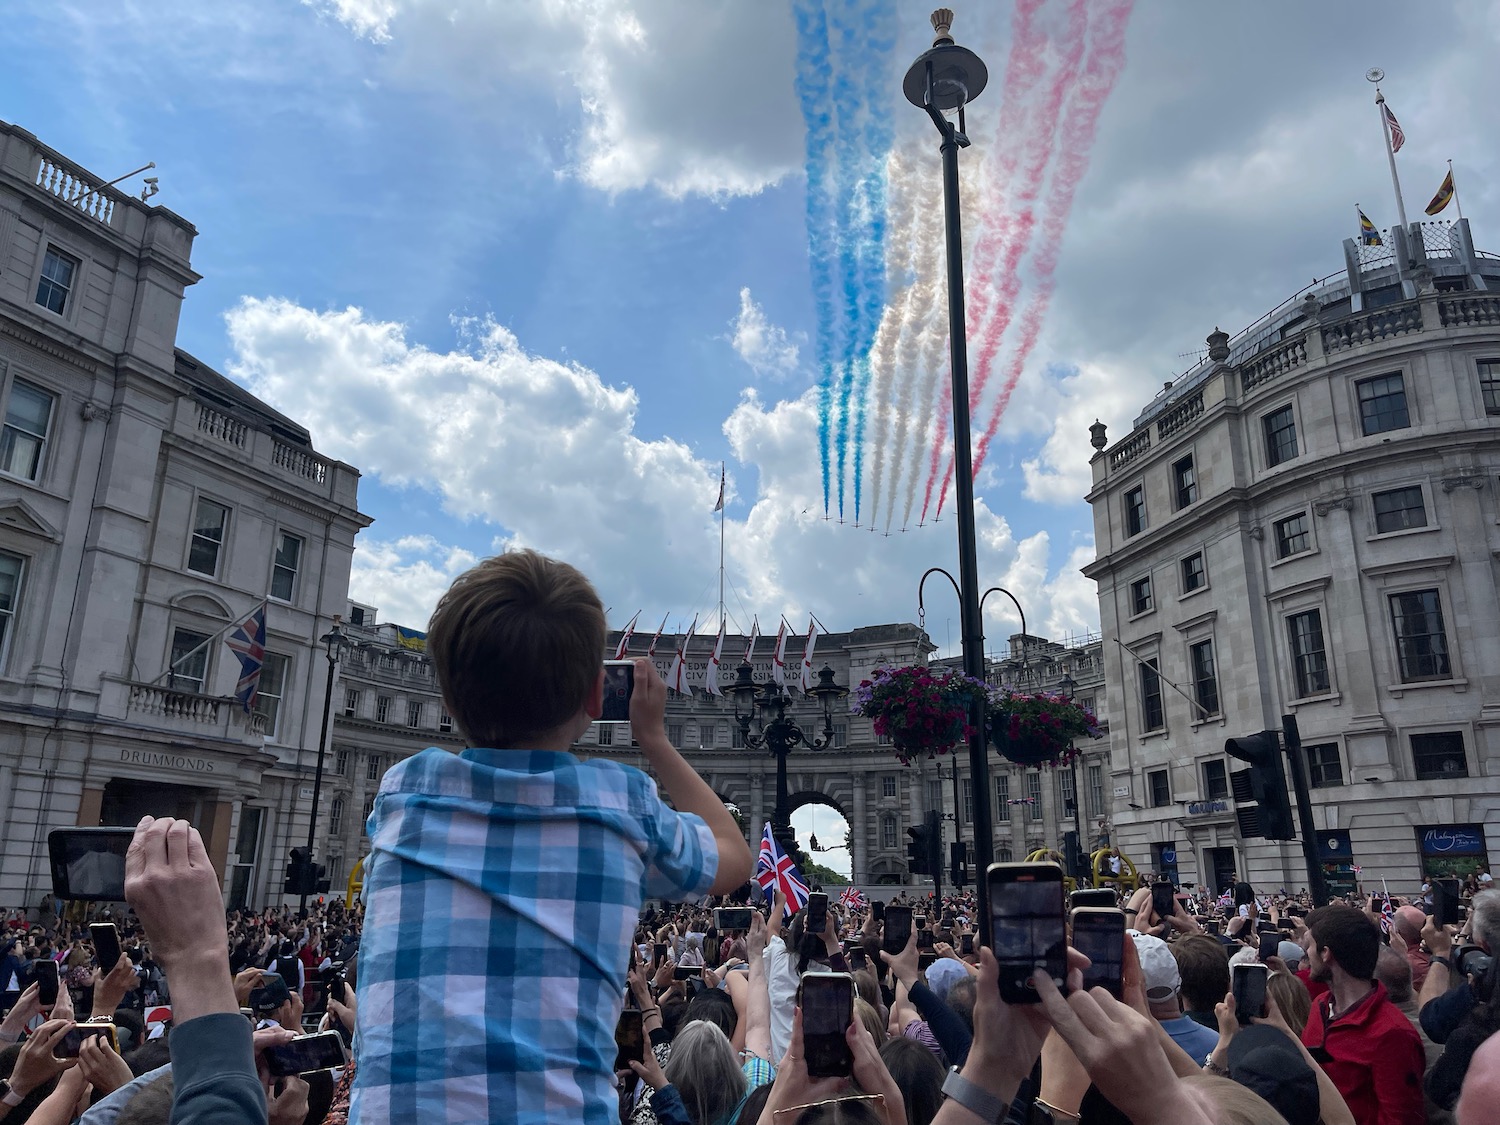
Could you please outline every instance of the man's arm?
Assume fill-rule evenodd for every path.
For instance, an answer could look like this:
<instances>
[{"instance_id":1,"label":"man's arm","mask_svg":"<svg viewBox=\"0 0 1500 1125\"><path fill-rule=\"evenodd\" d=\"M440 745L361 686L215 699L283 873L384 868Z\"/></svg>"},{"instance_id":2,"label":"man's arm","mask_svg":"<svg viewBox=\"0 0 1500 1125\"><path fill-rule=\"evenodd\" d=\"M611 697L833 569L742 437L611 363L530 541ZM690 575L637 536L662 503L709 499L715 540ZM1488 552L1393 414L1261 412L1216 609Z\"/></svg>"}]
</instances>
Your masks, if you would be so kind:
<instances>
[{"instance_id":1,"label":"man's arm","mask_svg":"<svg viewBox=\"0 0 1500 1125\"><path fill-rule=\"evenodd\" d=\"M1382 1037L1371 1057L1381 1060L1372 1069L1372 1079L1378 1107L1376 1125L1425 1125L1427 1120L1423 1090L1423 1077L1425 1069L1425 1052L1418 1036L1405 1034L1407 1028L1403 1027Z\"/></svg>"},{"instance_id":2,"label":"man's arm","mask_svg":"<svg viewBox=\"0 0 1500 1125\"><path fill-rule=\"evenodd\" d=\"M646 760L678 810L692 813L702 818L713 834L718 851L718 867L709 893L723 895L736 890L749 879L753 865L748 845L724 803L671 744L665 732L666 687L650 661L643 658L635 660L635 678L630 705L632 732Z\"/></svg>"}]
</instances>

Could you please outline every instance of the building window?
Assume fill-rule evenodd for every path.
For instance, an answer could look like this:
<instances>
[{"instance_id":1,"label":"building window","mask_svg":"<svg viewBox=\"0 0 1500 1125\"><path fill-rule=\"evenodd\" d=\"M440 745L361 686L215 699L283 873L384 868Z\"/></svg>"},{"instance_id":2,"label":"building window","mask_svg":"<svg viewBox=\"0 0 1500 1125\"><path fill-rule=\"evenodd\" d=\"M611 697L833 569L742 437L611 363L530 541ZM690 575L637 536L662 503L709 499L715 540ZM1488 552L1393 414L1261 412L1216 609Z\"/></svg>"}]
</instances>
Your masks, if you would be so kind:
<instances>
[{"instance_id":1,"label":"building window","mask_svg":"<svg viewBox=\"0 0 1500 1125\"><path fill-rule=\"evenodd\" d=\"M254 710L265 718L265 735L274 738L277 731L279 712L282 703L289 659L283 655L267 652L262 665Z\"/></svg>"},{"instance_id":2,"label":"building window","mask_svg":"<svg viewBox=\"0 0 1500 1125\"><path fill-rule=\"evenodd\" d=\"M278 545L274 557L270 595L284 601L292 601L295 589L295 581L298 569L303 542L302 538L286 533L281 533L277 541Z\"/></svg>"},{"instance_id":3,"label":"building window","mask_svg":"<svg viewBox=\"0 0 1500 1125\"><path fill-rule=\"evenodd\" d=\"M1487 359L1478 361L1478 371L1484 407L1486 414L1493 415L1500 414L1500 359Z\"/></svg>"},{"instance_id":4,"label":"building window","mask_svg":"<svg viewBox=\"0 0 1500 1125\"><path fill-rule=\"evenodd\" d=\"M1427 526L1423 490L1418 485L1372 494L1377 533L1385 533Z\"/></svg>"},{"instance_id":5,"label":"building window","mask_svg":"<svg viewBox=\"0 0 1500 1125\"><path fill-rule=\"evenodd\" d=\"M0 471L29 480L37 480L42 466L54 403L53 396L33 385L18 379L13 381L7 400L4 427L0 434Z\"/></svg>"},{"instance_id":6,"label":"building window","mask_svg":"<svg viewBox=\"0 0 1500 1125\"><path fill-rule=\"evenodd\" d=\"M329 832L331 836L337 837L341 833L345 804L342 797L337 797L331 802L329 816Z\"/></svg>"},{"instance_id":7,"label":"building window","mask_svg":"<svg viewBox=\"0 0 1500 1125\"><path fill-rule=\"evenodd\" d=\"M367 780L373 781L379 779L382 765L382 758L379 754L368 754L367 761Z\"/></svg>"},{"instance_id":8,"label":"building window","mask_svg":"<svg viewBox=\"0 0 1500 1125\"><path fill-rule=\"evenodd\" d=\"M1203 588L1206 584L1206 573L1204 559L1201 551L1181 560L1182 587L1184 594Z\"/></svg>"},{"instance_id":9,"label":"building window","mask_svg":"<svg viewBox=\"0 0 1500 1125\"><path fill-rule=\"evenodd\" d=\"M8 648L8 642L17 608L23 569L23 559L17 556L0 553L0 660L3 660Z\"/></svg>"},{"instance_id":10,"label":"building window","mask_svg":"<svg viewBox=\"0 0 1500 1125\"><path fill-rule=\"evenodd\" d=\"M960 779L960 786L962 817L964 823L971 823L973 819L973 803L972 778L966 777Z\"/></svg>"},{"instance_id":11,"label":"building window","mask_svg":"<svg viewBox=\"0 0 1500 1125\"><path fill-rule=\"evenodd\" d=\"M1359 403L1363 433L1369 435L1408 427L1410 422L1404 387L1403 377L1399 372L1359 381L1356 385Z\"/></svg>"},{"instance_id":12,"label":"building window","mask_svg":"<svg viewBox=\"0 0 1500 1125\"><path fill-rule=\"evenodd\" d=\"M1396 639L1401 681L1405 682L1450 678L1451 670L1439 594L1436 588L1393 595L1389 598Z\"/></svg>"},{"instance_id":13,"label":"building window","mask_svg":"<svg viewBox=\"0 0 1500 1125\"><path fill-rule=\"evenodd\" d=\"M1043 817L1042 782L1040 773L1036 771L1031 771L1026 774L1026 782L1028 802L1028 821L1041 821Z\"/></svg>"},{"instance_id":14,"label":"building window","mask_svg":"<svg viewBox=\"0 0 1500 1125\"><path fill-rule=\"evenodd\" d=\"M1416 776L1417 780L1440 780L1469 777L1463 738L1459 731L1411 735L1411 745Z\"/></svg>"},{"instance_id":15,"label":"building window","mask_svg":"<svg viewBox=\"0 0 1500 1125\"><path fill-rule=\"evenodd\" d=\"M216 575L220 552L224 538L229 512L229 508L201 497L196 503L187 569L210 576Z\"/></svg>"},{"instance_id":16,"label":"building window","mask_svg":"<svg viewBox=\"0 0 1500 1125\"><path fill-rule=\"evenodd\" d=\"M411 728L417 728L421 726L423 711L423 703L419 701L409 701L407 711L407 725Z\"/></svg>"},{"instance_id":17,"label":"building window","mask_svg":"<svg viewBox=\"0 0 1500 1125\"><path fill-rule=\"evenodd\" d=\"M438 725L439 733L452 734L454 729L454 720L444 709L440 714Z\"/></svg>"},{"instance_id":18,"label":"building window","mask_svg":"<svg viewBox=\"0 0 1500 1125\"><path fill-rule=\"evenodd\" d=\"M927 783L927 809L941 811L943 807L942 796L942 782L930 779Z\"/></svg>"},{"instance_id":19,"label":"building window","mask_svg":"<svg viewBox=\"0 0 1500 1125\"><path fill-rule=\"evenodd\" d=\"M364 833L368 836L368 822L373 810L375 799L374 794L366 797L363 803L361 817L361 826Z\"/></svg>"},{"instance_id":20,"label":"building window","mask_svg":"<svg viewBox=\"0 0 1500 1125\"><path fill-rule=\"evenodd\" d=\"M1146 776L1148 790L1151 807L1158 808L1168 806L1171 802L1169 772L1165 769L1149 771Z\"/></svg>"},{"instance_id":21,"label":"building window","mask_svg":"<svg viewBox=\"0 0 1500 1125\"><path fill-rule=\"evenodd\" d=\"M35 303L58 315L64 314L70 294L74 285L79 264L78 260L49 247L45 253L35 297Z\"/></svg>"},{"instance_id":22,"label":"building window","mask_svg":"<svg viewBox=\"0 0 1500 1125\"><path fill-rule=\"evenodd\" d=\"M168 684L171 689L203 693L207 675L210 644L210 636L179 627L173 633L169 661Z\"/></svg>"},{"instance_id":23,"label":"building window","mask_svg":"<svg viewBox=\"0 0 1500 1125\"><path fill-rule=\"evenodd\" d=\"M361 699L361 692L353 688L346 688L344 692L344 703L342 711L343 717L348 718L356 717Z\"/></svg>"},{"instance_id":24,"label":"building window","mask_svg":"<svg viewBox=\"0 0 1500 1125\"><path fill-rule=\"evenodd\" d=\"M1290 616L1288 620L1289 642L1294 661L1294 673L1298 698L1328 693L1330 685L1320 611L1312 610Z\"/></svg>"},{"instance_id":25,"label":"building window","mask_svg":"<svg viewBox=\"0 0 1500 1125\"><path fill-rule=\"evenodd\" d=\"M834 730L832 746L836 749L846 748L848 739L848 729L847 724L837 722L834 726Z\"/></svg>"},{"instance_id":26,"label":"building window","mask_svg":"<svg viewBox=\"0 0 1500 1125\"><path fill-rule=\"evenodd\" d=\"M1137 486L1126 493L1124 498L1125 512L1125 535L1130 537L1140 533L1146 526L1146 513L1143 486Z\"/></svg>"},{"instance_id":27,"label":"building window","mask_svg":"<svg viewBox=\"0 0 1500 1125\"><path fill-rule=\"evenodd\" d=\"M1278 558L1285 558L1311 550L1310 533L1306 513L1302 512L1278 521L1274 524L1275 538Z\"/></svg>"},{"instance_id":28,"label":"building window","mask_svg":"<svg viewBox=\"0 0 1500 1125\"><path fill-rule=\"evenodd\" d=\"M338 855L333 855L329 857L326 865L328 877L332 882L336 882L342 878L342 871L343 857Z\"/></svg>"},{"instance_id":29,"label":"building window","mask_svg":"<svg viewBox=\"0 0 1500 1125\"><path fill-rule=\"evenodd\" d=\"M679 748L683 746L684 727L682 723L678 722L676 723L668 723L667 728L668 738L672 745Z\"/></svg>"},{"instance_id":30,"label":"building window","mask_svg":"<svg viewBox=\"0 0 1500 1125\"><path fill-rule=\"evenodd\" d=\"M1226 799L1229 797L1229 788L1226 763L1220 759L1207 759L1202 764L1204 800Z\"/></svg>"},{"instance_id":31,"label":"building window","mask_svg":"<svg viewBox=\"0 0 1500 1125\"><path fill-rule=\"evenodd\" d=\"M1199 708L1196 718L1202 719L1219 713L1219 698L1212 640L1206 640L1191 646L1189 651L1194 683L1194 695Z\"/></svg>"},{"instance_id":32,"label":"building window","mask_svg":"<svg viewBox=\"0 0 1500 1125\"><path fill-rule=\"evenodd\" d=\"M996 849L996 862L1005 863L1009 863L1013 861L1013 852L1011 846L1007 843L998 843Z\"/></svg>"},{"instance_id":33,"label":"building window","mask_svg":"<svg viewBox=\"0 0 1500 1125\"><path fill-rule=\"evenodd\" d=\"M1263 420L1266 448L1266 459L1268 467L1273 467L1298 456L1298 449L1295 416L1292 405L1288 405L1265 416Z\"/></svg>"},{"instance_id":34,"label":"building window","mask_svg":"<svg viewBox=\"0 0 1500 1125\"><path fill-rule=\"evenodd\" d=\"M730 744L732 749L744 749L746 745L745 740L745 734L736 723L731 727L730 738Z\"/></svg>"},{"instance_id":35,"label":"building window","mask_svg":"<svg viewBox=\"0 0 1500 1125\"><path fill-rule=\"evenodd\" d=\"M1088 792L1089 815L1093 817L1105 816L1103 765L1098 763L1092 763L1087 766L1086 773Z\"/></svg>"},{"instance_id":36,"label":"building window","mask_svg":"<svg viewBox=\"0 0 1500 1125\"><path fill-rule=\"evenodd\" d=\"M994 819L998 822L1007 822L1010 818L1010 776L1008 772L1000 772L995 775L995 795L997 810Z\"/></svg>"},{"instance_id":37,"label":"building window","mask_svg":"<svg viewBox=\"0 0 1500 1125\"><path fill-rule=\"evenodd\" d=\"M897 821L895 817L889 814L882 817L881 823L882 843L882 848L886 850L894 850L897 846Z\"/></svg>"},{"instance_id":38,"label":"building window","mask_svg":"<svg viewBox=\"0 0 1500 1125\"><path fill-rule=\"evenodd\" d=\"M608 746L613 745L614 724L610 723L602 723L595 726L597 744L601 746Z\"/></svg>"},{"instance_id":39,"label":"building window","mask_svg":"<svg viewBox=\"0 0 1500 1125\"><path fill-rule=\"evenodd\" d=\"M384 723L388 722L391 703L391 697L385 696L377 696L375 717L377 722Z\"/></svg>"},{"instance_id":40,"label":"building window","mask_svg":"<svg viewBox=\"0 0 1500 1125\"><path fill-rule=\"evenodd\" d=\"M1151 578L1147 576L1132 583L1130 587L1131 608L1132 616L1139 615L1150 611L1154 608L1152 591Z\"/></svg>"},{"instance_id":41,"label":"building window","mask_svg":"<svg viewBox=\"0 0 1500 1125\"><path fill-rule=\"evenodd\" d=\"M1157 657L1140 663L1141 689L1143 712L1143 729L1149 731L1161 729L1165 726L1161 684Z\"/></svg>"},{"instance_id":42,"label":"building window","mask_svg":"<svg viewBox=\"0 0 1500 1125\"><path fill-rule=\"evenodd\" d=\"M1190 455L1176 462L1173 467L1173 476L1177 499L1177 505L1179 509L1189 506L1198 499L1198 488L1193 457Z\"/></svg>"},{"instance_id":43,"label":"building window","mask_svg":"<svg viewBox=\"0 0 1500 1125\"><path fill-rule=\"evenodd\" d=\"M1073 773L1071 769L1066 769L1058 772L1059 792L1064 817L1074 818L1077 812Z\"/></svg>"},{"instance_id":44,"label":"building window","mask_svg":"<svg viewBox=\"0 0 1500 1125\"><path fill-rule=\"evenodd\" d=\"M1309 778L1310 788L1323 788L1339 786L1343 784L1342 770L1338 744L1334 743L1303 746Z\"/></svg>"},{"instance_id":45,"label":"building window","mask_svg":"<svg viewBox=\"0 0 1500 1125\"><path fill-rule=\"evenodd\" d=\"M349 621L351 625L358 626L364 626L365 623L366 607L351 604L349 611Z\"/></svg>"},{"instance_id":46,"label":"building window","mask_svg":"<svg viewBox=\"0 0 1500 1125\"><path fill-rule=\"evenodd\" d=\"M347 776L349 767L350 755L350 751L346 749L337 749L335 757L335 773L339 776Z\"/></svg>"},{"instance_id":47,"label":"building window","mask_svg":"<svg viewBox=\"0 0 1500 1125\"><path fill-rule=\"evenodd\" d=\"M893 798L897 796L897 780L895 776L887 774L882 776L882 796L886 798Z\"/></svg>"}]
</instances>

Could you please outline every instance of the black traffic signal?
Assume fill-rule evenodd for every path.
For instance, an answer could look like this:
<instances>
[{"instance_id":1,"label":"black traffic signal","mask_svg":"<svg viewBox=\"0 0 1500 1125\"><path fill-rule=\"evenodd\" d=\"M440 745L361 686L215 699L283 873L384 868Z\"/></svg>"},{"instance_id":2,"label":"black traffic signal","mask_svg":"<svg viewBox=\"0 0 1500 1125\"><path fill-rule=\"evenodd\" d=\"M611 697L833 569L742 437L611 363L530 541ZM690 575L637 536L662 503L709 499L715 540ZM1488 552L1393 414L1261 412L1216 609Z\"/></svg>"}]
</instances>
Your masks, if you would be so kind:
<instances>
[{"instance_id":1,"label":"black traffic signal","mask_svg":"<svg viewBox=\"0 0 1500 1125\"><path fill-rule=\"evenodd\" d=\"M1081 849L1079 835L1076 831L1071 830L1064 833L1063 840L1063 851L1066 872L1076 880L1081 880L1089 874L1087 864L1087 860Z\"/></svg>"},{"instance_id":2,"label":"black traffic signal","mask_svg":"<svg viewBox=\"0 0 1500 1125\"><path fill-rule=\"evenodd\" d=\"M289 863L287 862L284 886L284 893L290 895L302 894L308 880L310 863L310 851L304 847L291 848Z\"/></svg>"},{"instance_id":3,"label":"black traffic signal","mask_svg":"<svg viewBox=\"0 0 1500 1125\"><path fill-rule=\"evenodd\" d=\"M908 865L911 874L930 874L930 837L928 825L924 824L906 828L907 833L910 838L907 845Z\"/></svg>"},{"instance_id":4,"label":"black traffic signal","mask_svg":"<svg viewBox=\"0 0 1500 1125\"><path fill-rule=\"evenodd\" d=\"M1250 769L1237 772L1231 776L1236 802L1253 801L1255 808L1237 808L1241 834L1275 840L1296 839L1281 747L1279 731L1267 730L1251 736L1226 740L1225 753L1249 764Z\"/></svg>"},{"instance_id":5,"label":"black traffic signal","mask_svg":"<svg viewBox=\"0 0 1500 1125\"><path fill-rule=\"evenodd\" d=\"M331 881L328 876L326 864L318 864L314 865L314 874L312 882L312 891L321 894L329 892L331 887Z\"/></svg>"},{"instance_id":6,"label":"black traffic signal","mask_svg":"<svg viewBox=\"0 0 1500 1125\"><path fill-rule=\"evenodd\" d=\"M950 856L950 880L954 887L962 889L967 883L967 848L961 841L954 841L949 844Z\"/></svg>"}]
</instances>

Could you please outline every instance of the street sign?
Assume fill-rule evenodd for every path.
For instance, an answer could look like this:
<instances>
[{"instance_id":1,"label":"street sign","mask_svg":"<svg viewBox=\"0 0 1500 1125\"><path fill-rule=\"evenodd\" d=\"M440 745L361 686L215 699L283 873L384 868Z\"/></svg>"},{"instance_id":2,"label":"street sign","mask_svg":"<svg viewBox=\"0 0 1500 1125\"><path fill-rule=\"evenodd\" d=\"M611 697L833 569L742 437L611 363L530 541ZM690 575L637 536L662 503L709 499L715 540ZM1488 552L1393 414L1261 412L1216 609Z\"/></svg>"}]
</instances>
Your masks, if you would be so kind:
<instances>
[{"instance_id":1,"label":"street sign","mask_svg":"<svg viewBox=\"0 0 1500 1125\"><path fill-rule=\"evenodd\" d=\"M1118 798L1121 797L1128 797L1130 794L1130 789L1128 785L1122 786L1115 786L1113 790L1113 796Z\"/></svg>"}]
</instances>

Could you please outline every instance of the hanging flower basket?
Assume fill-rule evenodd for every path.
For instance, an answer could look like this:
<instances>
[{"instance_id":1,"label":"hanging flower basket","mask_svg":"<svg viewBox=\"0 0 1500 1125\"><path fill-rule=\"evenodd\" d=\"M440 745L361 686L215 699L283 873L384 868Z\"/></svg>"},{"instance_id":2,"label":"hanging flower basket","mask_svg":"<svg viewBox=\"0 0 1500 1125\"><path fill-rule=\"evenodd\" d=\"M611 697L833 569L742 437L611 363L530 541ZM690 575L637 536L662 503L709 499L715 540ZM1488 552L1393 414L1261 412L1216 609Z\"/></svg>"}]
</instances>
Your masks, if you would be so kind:
<instances>
[{"instance_id":1,"label":"hanging flower basket","mask_svg":"<svg viewBox=\"0 0 1500 1125\"><path fill-rule=\"evenodd\" d=\"M1056 767L1070 764L1078 755L1071 740L1081 737L1099 738L1102 733L1095 716L1090 709L1062 695L1053 693L1018 693L1005 688L996 688L989 692L988 734L992 743L1004 758L1021 765Z\"/></svg>"},{"instance_id":2,"label":"hanging flower basket","mask_svg":"<svg viewBox=\"0 0 1500 1125\"><path fill-rule=\"evenodd\" d=\"M851 712L872 719L876 734L890 738L901 761L905 764L925 752L928 757L948 753L955 745L965 740L973 730L968 721L973 700L985 698L985 684L955 671L916 666L894 668L877 668L869 680L864 680L853 693Z\"/></svg>"}]
</instances>

